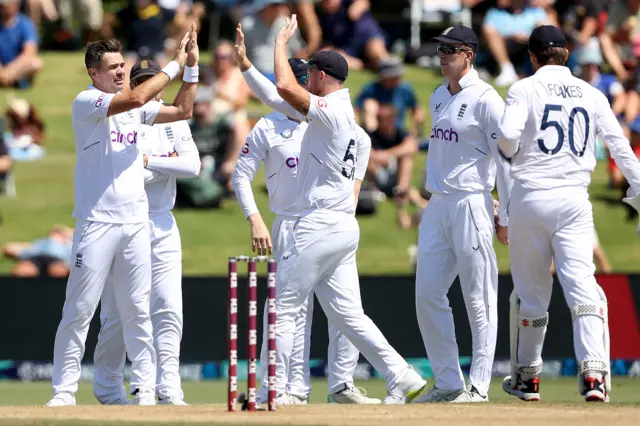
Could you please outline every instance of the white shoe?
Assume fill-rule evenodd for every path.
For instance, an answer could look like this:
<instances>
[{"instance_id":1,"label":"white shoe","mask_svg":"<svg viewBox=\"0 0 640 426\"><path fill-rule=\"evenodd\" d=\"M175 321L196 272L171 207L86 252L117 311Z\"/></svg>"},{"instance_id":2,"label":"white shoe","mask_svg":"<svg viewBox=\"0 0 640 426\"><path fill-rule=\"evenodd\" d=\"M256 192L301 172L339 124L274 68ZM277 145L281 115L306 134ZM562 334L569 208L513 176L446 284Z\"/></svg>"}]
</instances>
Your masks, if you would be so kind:
<instances>
[{"instance_id":1,"label":"white shoe","mask_svg":"<svg viewBox=\"0 0 640 426\"><path fill-rule=\"evenodd\" d=\"M305 398L285 392L276 397L276 405L307 405L309 401Z\"/></svg>"},{"instance_id":2,"label":"white shoe","mask_svg":"<svg viewBox=\"0 0 640 426\"><path fill-rule=\"evenodd\" d=\"M451 390L443 390L438 388L434 385L427 393L420 398L415 400L415 403L428 403L451 402L469 402L470 397L468 395L465 389Z\"/></svg>"},{"instance_id":3,"label":"white shoe","mask_svg":"<svg viewBox=\"0 0 640 426\"><path fill-rule=\"evenodd\" d=\"M142 390L138 389L135 393L135 397L133 405L146 406L151 406L156 405L156 400L154 392L147 390Z\"/></svg>"},{"instance_id":4,"label":"white shoe","mask_svg":"<svg viewBox=\"0 0 640 426\"><path fill-rule=\"evenodd\" d=\"M519 80L519 78L512 64L504 67L496 78L495 85L499 87L506 87L511 85Z\"/></svg>"},{"instance_id":5,"label":"white shoe","mask_svg":"<svg viewBox=\"0 0 640 426\"><path fill-rule=\"evenodd\" d=\"M427 383L410 365L407 372L403 378L395 385L393 389L389 390L387 396L384 400L383 404L406 404L410 403L415 399L426 389Z\"/></svg>"},{"instance_id":6,"label":"white shoe","mask_svg":"<svg viewBox=\"0 0 640 426\"><path fill-rule=\"evenodd\" d=\"M352 383L346 383L345 388L341 391L328 395L328 403L347 404L381 404L382 402L380 399L367 397L364 389L355 387Z\"/></svg>"},{"instance_id":7,"label":"white shoe","mask_svg":"<svg viewBox=\"0 0 640 426\"><path fill-rule=\"evenodd\" d=\"M158 396L158 405L167 405L188 406L188 405L180 396L174 395L169 395L171 396L162 397Z\"/></svg>"},{"instance_id":8,"label":"white shoe","mask_svg":"<svg viewBox=\"0 0 640 426\"><path fill-rule=\"evenodd\" d=\"M97 400L103 405L133 405L132 401L126 396L123 395L113 400L111 400L104 402L99 399Z\"/></svg>"},{"instance_id":9,"label":"white shoe","mask_svg":"<svg viewBox=\"0 0 640 426\"><path fill-rule=\"evenodd\" d=\"M60 392L53 395L51 400L47 402L46 406L54 407L67 406L75 406L76 404L75 396L73 394L66 392Z\"/></svg>"},{"instance_id":10,"label":"white shoe","mask_svg":"<svg viewBox=\"0 0 640 426\"><path fill-rule=\"evenodd\" d=\"M469 398L469 402L488 402L489 400L488 395L481 395L475 387L475 386L469 384L467 387L467 391Z\"/></svg>"}]
</instances>

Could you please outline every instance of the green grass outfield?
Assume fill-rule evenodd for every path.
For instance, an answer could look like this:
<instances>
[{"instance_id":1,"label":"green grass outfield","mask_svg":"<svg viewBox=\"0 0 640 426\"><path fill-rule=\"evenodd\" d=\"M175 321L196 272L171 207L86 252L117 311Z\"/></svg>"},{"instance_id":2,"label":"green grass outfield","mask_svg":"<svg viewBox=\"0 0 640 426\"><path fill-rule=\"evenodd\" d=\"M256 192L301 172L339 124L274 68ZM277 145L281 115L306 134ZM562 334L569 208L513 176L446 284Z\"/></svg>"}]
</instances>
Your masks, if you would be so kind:
<instances>
[{"instance_id":1,"label":"green grass outfield","mask_svg":"<svg viewBox=\"0 0 640 426\"><path fill-rule=\"evenodd\" d=\"M46 158L32 163L15 163L18 197L13 200L0 197L0 212L4 218L0 231L0 243L8 241L28 241L44 236L53 223L62 223L72 226L74 149L70 112L73 98L89 84L80 53L44 54L45 67L33 89L25 92L13 92L18 96L24 96L37 105L47 125ZM236 201L225 202L223 209L202 211L177 211L176 216L181 230L183 245L184 273L190 275L226 274L226 257L249 252L249 229ZM383 202L376 217L360 217L361 241L358 257L359 269L362 274L403 274L412 272L406 248L416 241L417 231L401 232L396 225L394 206L389 202ZM624 222L625 214L622 207L610 205L617 195L607 189L606 164L599 164L591 189L597 227L601 241L616 271L627 272L640 270L640 246L635 235L636 224ZM437 74L412 68L406 76L416 89L422 105L427 106L429 96L441 79ZM257 202L267 223L274 217L269 213L266 194L262 190L264 177L261 171L255 183ZM354 98L362 85L374 77L370 73L353 72L347 83ZM500 270L508 273L509 265L506 248L500 246L498 250ZM414 182L417 186L424 170L425 158L422 154L416 161ZM10 272L13 262L0 258L0 274ZM171 100L179 85L173 84L165 98ZM0 112L5 110L5 97L10 91L3 91L4 96L0 96ZM265 107L253 103L251 110L265 112ZM430 119L425 127L430 129Z\"/></svg>"},{"instance_id":2,"label":"green grass outfield","mask_svg":"<svg viewBox=\"0 0 640 426\"><path fill-rule=\"evenodd\" d=\"M541 384L543 402L526 404L502 392L499 380L494 381L490 395L491 403L462 407L449 405L394 407L387 406L363 407L326 405L326 384L325 380L314 380L310 407L279 407L278 413L234 414L224 414L226 401L226 381L184 383L184 392L191 407L99 407L91 393L90 383L81 382L77 398L79 406L64 409L40 408L51 396L50 382L18 383L0 382L0 425L134 425L191 424L196 422L212 424L363 424L348 422L348 416L389 416L403 424L421 424L410 418L419 410L425 411L420 420L428 420L430 416L442 416L460 411L467 416L480 415L484 421L478 424L496 424L505 423L499 417L512 410L517 417L518 410L534 410L537 415L554 415L545 424L573 424L560 421L558 411L569 415L572 411L593 409L594 405L586 405L578 394L576 378L544 379ZM596 410L614 424L634 424L640 414L640 378L614 378L614 388L612 392L612 403L598 406ZM368 380L357 384L366 388L370 396L383 398L385 394L385 383L380 380ZM540 424L528 416L520 414L519 424ZM591 417L594 423L598 417L602 422L603 416ZM243 390L245 383L241 382L239 389ZM203 412L209 419L202 419ZM343 413L335 419L336 413ZM489 421L494 416L496 421Z\"/></svg>"}]
</instances>

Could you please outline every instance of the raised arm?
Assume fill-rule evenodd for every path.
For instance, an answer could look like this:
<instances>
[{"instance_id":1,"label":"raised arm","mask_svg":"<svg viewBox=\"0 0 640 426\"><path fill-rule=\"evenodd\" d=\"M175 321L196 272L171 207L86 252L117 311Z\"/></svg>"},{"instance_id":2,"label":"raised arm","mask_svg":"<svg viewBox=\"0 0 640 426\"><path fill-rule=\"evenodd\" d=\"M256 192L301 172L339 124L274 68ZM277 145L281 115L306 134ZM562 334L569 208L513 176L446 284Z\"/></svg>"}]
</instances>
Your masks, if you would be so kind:
<instances>
[{"instance_id":1,"label":"raised arm","mask_svg":"<svg viewBox=\"0 0 640 426\"><path fill-rule=\"evenodd\" d=\"M240 23L236 30L236 43L234 47L234 58L242 72L244 78L252 92L264 103L275 110L284 114L289 117L302 121L305 117L284 101L284 100L279 94L274 84L254 67L246 55L246 47L244 43L244 35Z\"/></svg>"},{"instance_id":2,"label":"raised arm","mask_svg":"<svg viewBox=\"0 0 640 426\"><path fill-rule=\"evenodd\" d=\"M187 49L187 54L186 65L183 77L183 83L172 105L162 105L155 120L155 123L166 123L189 119L192 115L198 80L198 76L199 48L197 42L197 36L195 23L191 24L190 40Z\"/></svg>"},{"instance_id":3,"label":"raised arm","mask_svg":"<svg viewBox=\"0 0 640 426\"><path fill-rule=\"evenodd\" d=\"M291 19L287 18L287 24L281 29L276 38L274 55L275 63L274 68L276 86L278 93L285 101L299 112L305 116L308 114L310 105L310 94L303 87L299 85L288 62L287 53L287 44L297 29L297 24L296 15L294 14Z\"/></svg>"},{"instance_id":4,"label":"raised arm","mask_svg":"<svg viewBox=\"0 0 640 426\"><path fill-rule=\"evenodd\" d=\"M187 44L191 42L192 31L184 36L177 50L173 61L163 68L161 73L159 73L133 89L124 91L115 95L111 100L108 107L107 116L114 115L134 109L142 107L157 96L168 84L172 80L179 74L187 58L186 48ZM156 120L160 119L160 114L157 115Z\"/></svg>"}]
</instances>

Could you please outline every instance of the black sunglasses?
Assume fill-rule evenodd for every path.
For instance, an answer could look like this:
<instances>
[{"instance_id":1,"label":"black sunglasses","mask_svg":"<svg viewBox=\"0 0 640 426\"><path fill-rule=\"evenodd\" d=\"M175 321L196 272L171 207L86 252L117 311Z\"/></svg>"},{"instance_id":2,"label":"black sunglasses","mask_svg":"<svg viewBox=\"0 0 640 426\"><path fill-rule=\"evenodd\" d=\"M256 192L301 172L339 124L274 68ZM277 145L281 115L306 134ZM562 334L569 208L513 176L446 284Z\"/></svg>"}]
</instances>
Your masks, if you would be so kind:
<instances>
[{"instance_id":1,"label":"black sunglasses","mask_svg":"<svg viewBox=\"0 0 640 426\"><path fill-rule=\"evenodd\" d=\"M461 52L470 51L470 49L466 48L461 48L449 45L443 44L439 44L437 47L437 52L438 54L447 55L456 54L454 53Z\"/></svg>"}]
</instances>

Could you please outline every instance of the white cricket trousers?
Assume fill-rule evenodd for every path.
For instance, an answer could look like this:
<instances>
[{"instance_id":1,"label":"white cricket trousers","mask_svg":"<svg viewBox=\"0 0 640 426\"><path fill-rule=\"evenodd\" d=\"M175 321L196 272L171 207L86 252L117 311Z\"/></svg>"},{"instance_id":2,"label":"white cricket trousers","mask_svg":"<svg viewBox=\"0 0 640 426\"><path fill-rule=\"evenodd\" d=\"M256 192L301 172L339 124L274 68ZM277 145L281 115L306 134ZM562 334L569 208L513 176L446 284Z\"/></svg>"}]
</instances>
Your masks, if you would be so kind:
<instances>
[{"instance_id":1,"label":"white cricket trousers","mask_svg":"<svg viewBox=\"0 0 640 426\"><path fill-rule=\"evenodd\" d=\"M408 364L390 345L376 326L363 312L355 256L359 239L359 229L357 219L351 214L320 209L301 217L294 226L294 245L282 254L278 271L287 271L284 285L277 286L276 307L276 349L277 393L285 392L287 386L296 332L296 318L303 306L307 304L310 293L314 292L330 323L344 334L385 378L389 389L393 388L408 370ZM353 372L338 374L351 380Z\"/></svg>"},{"instance_id":2,"label":"white cricket trousers","mask_svg":"<svg viewBox=\"0 0 640 426\"><path fill-rule=\"evenodd\" d=\"M149 227L151 235L151 282L150 309L155 351L157 355L157 370L155 378L156 392L160 398L172 396L184 397L181 387L179 368L180 345L183 331L182 296L182 255L180 234L173 215L170 211L150 215ZM94 394L98 400L104 403L118 398L124 395L123 374L125 363L125 351L122 324L119 319L113 297L113 293L106 288L102 298L101 313L101 329L94 355L95 372L93 382Z\"/></svg>"},{"instance_id":3,"label":"white cricket trousers","mask_svg":"<svg viewBox=\"0 0 640 426\"><path fill-rule=\"evenodd\" d=\"M569 187L544 190L526 190L516 181L513 186L509 207L509 248L512 276L516 293L520 300L519 316L527 318L539 318L545 316L550 302L553 280L550 270L551 260L555 260L556 272L569 308L584 304L602 306L594 275L595 267L593 260L593 223L592 208L586 188ZM573 323L575 356L578 361L590 360L609 361L609 354L605 353L603 337L604 325L603 320L595 316L577 316ZM518 365L536 365L542 362L541 355L546 328L519 328L518 353Z\"/></svg>"},{"instance_id":4,"label":"white cricket trousers","mask_svg":"<svg viewBox=\"0 0 640 426\"><path fill-rule=\"evenodd\" d=\"M149 310L149 297L151 284L150 234L147 222L136 224L112 224L78 220L75 226L72 249L71 269L66 289L66 296L61 320L55 337L52 382L54 394L61 392L76 393L88 329L104 289L112 289L117 315L125 331L124 345L132 363L131 390L153 390L155 385L156 353L153 345L152 328Z\"/></svg>"},{"instance_id":5,"label":"white cricket trousers","mask_svg":"<svg viewBox=\"0 0 640 426\"><path fill-rule=\"evenodd\" d=\"M418 321L426 350L436 381L436 387L445 390L464 389L464 379L459 363L459 354L455 333L454 320L447 294L457 274L459 279L472 332L472 360L469 381L482 395L486 395L490 386L497 334L497 296L498 276L496 255L493 246L494 225L493 202L490 192L473 194L433 195L423 214L419 230L416 281L416 309Z\"/></svg>"},{"instance_id":6,"label":"white cricket trousers","mask_svg":"<svg viewBox=\"0 0 640 426\"><path fill-rule=\"evenodd\" d=\"M304 399L308 398L311 392L309 362L310 344L314 302L314 293L311 292L295 318L295 330L293 347L289 367L287 389L288 393ZM343 389L345 383L352 383L359 356L359 352L335 325L329 324L328 373L328 383L329 393L334 393ZM272 225L272 237L274 257L279 263L283 253L290 251L294 246L294 237L293 230L298 217L277 216ZM262 379L262 386L257 397L262 401L266 400L268 384L267 368L268 364L267 341L267 306L265 306L263 322L263 338L261 352L260 372ZM276 286L285 286L290 272L286 268L287 264L289 268L294 264L290 261L282 267L278 266L277 272ZM343 276L331 278L346 282L354 276L357 281L357 269L354 256L352 268L342 268Z\"/></svg>"}]
</instances>

